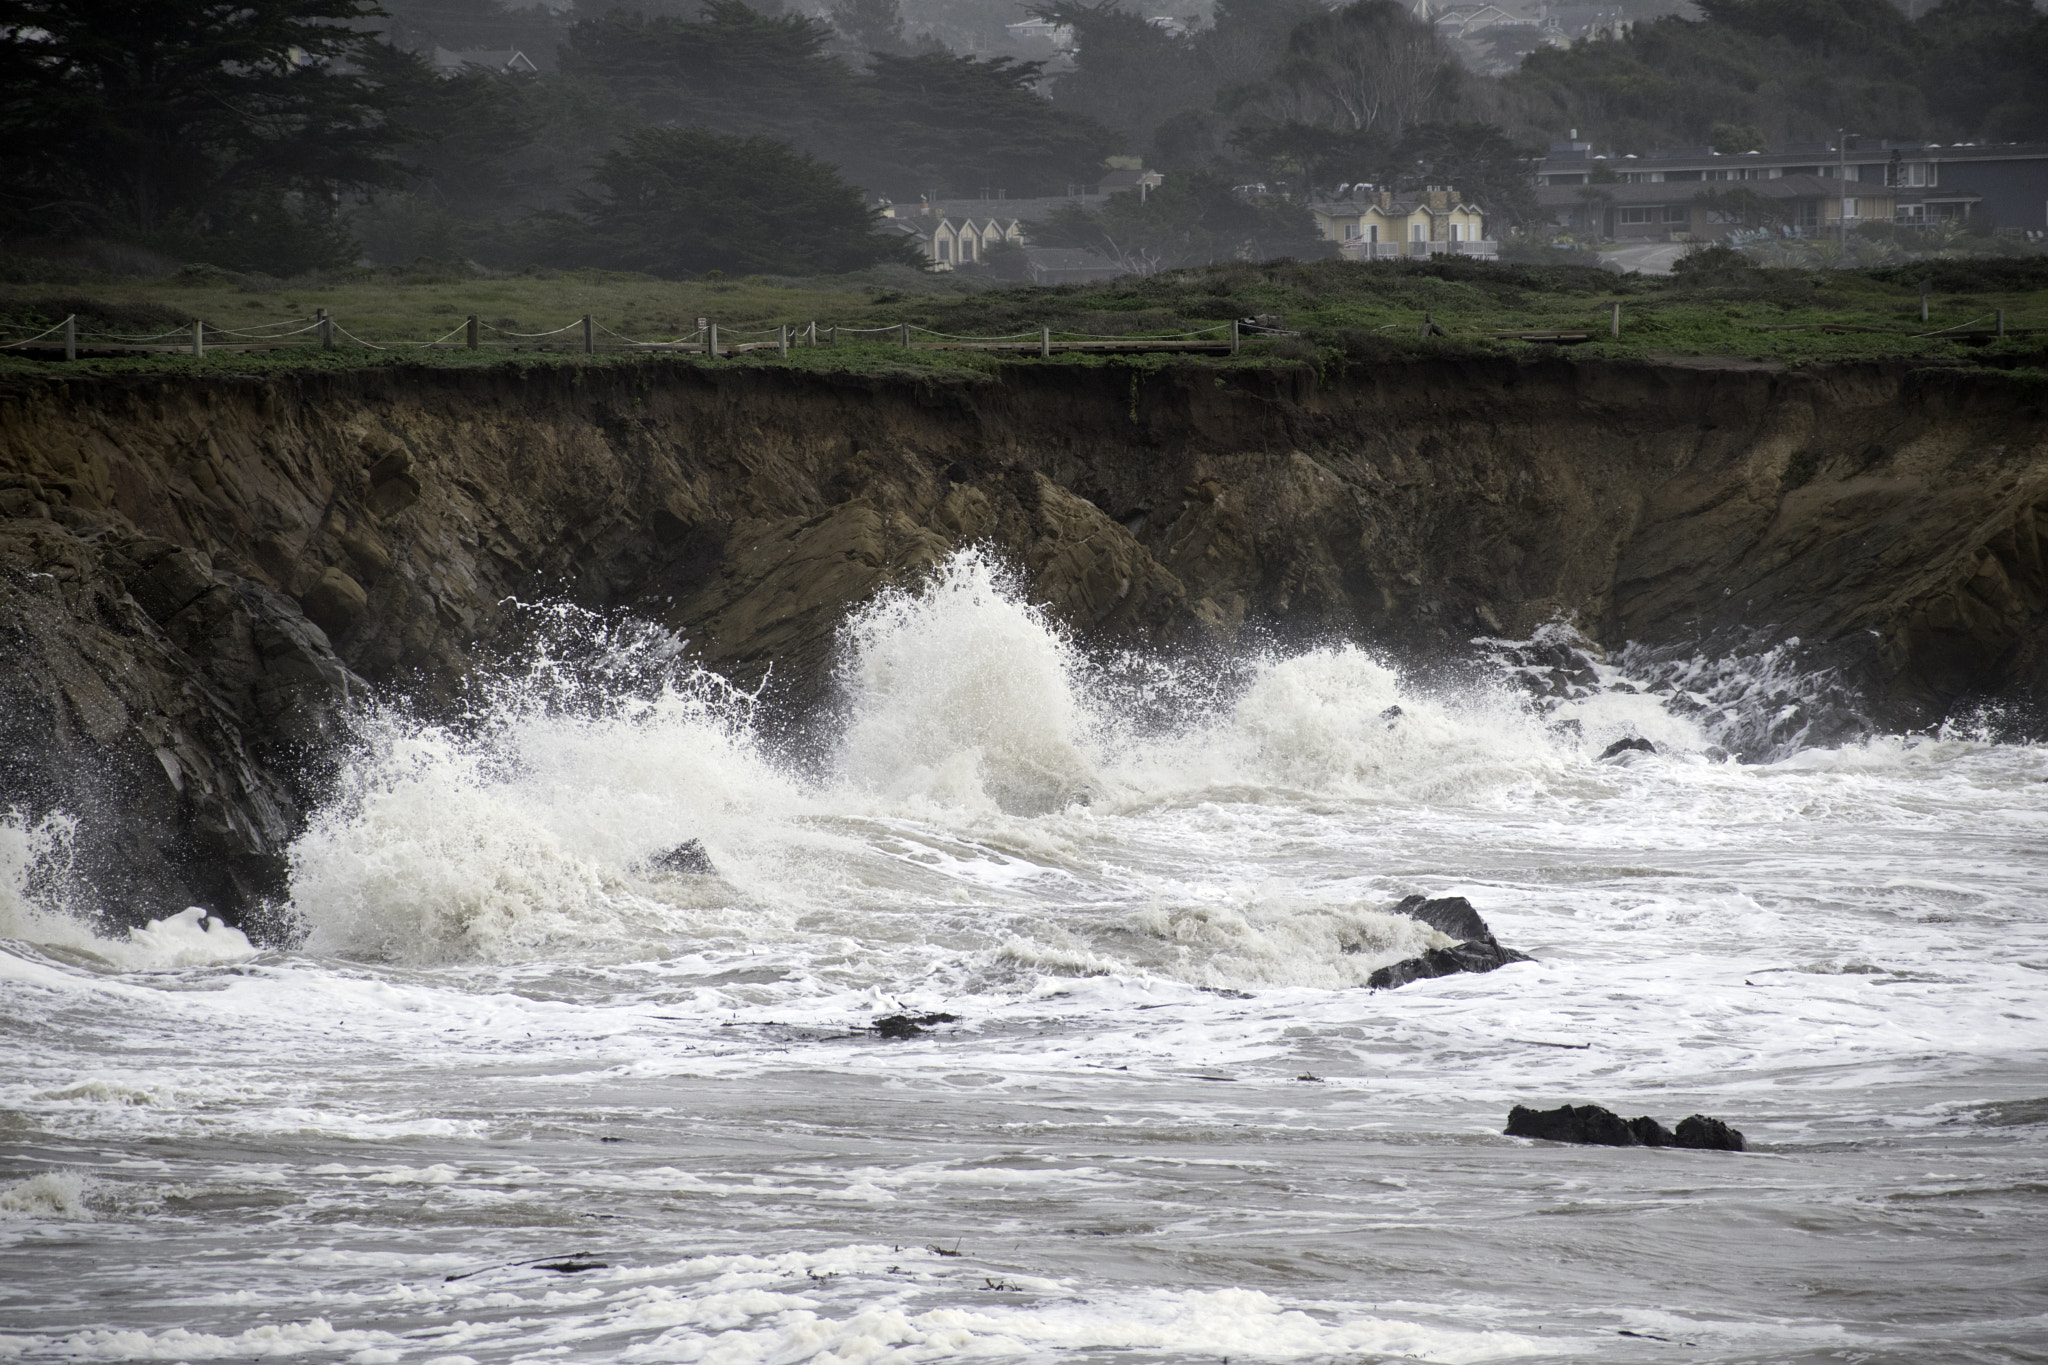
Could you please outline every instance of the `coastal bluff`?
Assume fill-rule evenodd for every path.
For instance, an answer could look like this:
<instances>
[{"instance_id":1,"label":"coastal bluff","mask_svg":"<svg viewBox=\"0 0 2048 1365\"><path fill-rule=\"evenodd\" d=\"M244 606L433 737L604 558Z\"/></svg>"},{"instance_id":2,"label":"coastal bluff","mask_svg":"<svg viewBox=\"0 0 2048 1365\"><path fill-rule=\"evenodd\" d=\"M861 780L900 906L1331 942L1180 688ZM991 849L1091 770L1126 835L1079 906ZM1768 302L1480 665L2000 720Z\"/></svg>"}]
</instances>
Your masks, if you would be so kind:
<instances>
[{"instance_id":1,"label":"coastal bluff","mask_svg":"<svg viewBox=\"0 0 2048 1365\"><path fill-rule=\"evenodd\" d=\"M1455 658L1477 637L1517 640L1562 620L1602 647L1707 658L1799 640L1801 667L1832 670L1873 725L1910 729L1980 701L2004 702L2023 725L2048 697L2048 390L2017 375L1871 364L1808 368L1443 357L1337 370L1306 365L1008 364L980 372L855 373L653 359L629 365L380 366L246 375L12 377L0 386L0 813L73 816L79 894L129 923L198 903L237 919L285 893L284 848L320 798L351 707L367 695L401 697L423 715L454 707L528 602L556 600L653 619L685 637L694 656L797 718L828 693L836 632L849 607L973 544L991 546L1019 569L1033 598L1084 641L1184 652L1351 638L1415 660Z\"/></svg>"}]
</instances>

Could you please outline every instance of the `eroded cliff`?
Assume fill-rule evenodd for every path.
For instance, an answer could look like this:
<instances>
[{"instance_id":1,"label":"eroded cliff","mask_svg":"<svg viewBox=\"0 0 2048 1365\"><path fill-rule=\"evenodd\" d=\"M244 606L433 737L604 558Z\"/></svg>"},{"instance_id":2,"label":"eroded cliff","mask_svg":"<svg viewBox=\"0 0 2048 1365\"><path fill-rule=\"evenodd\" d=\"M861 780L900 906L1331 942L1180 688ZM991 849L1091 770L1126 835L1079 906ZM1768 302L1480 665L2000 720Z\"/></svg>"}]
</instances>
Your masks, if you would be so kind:
<instances>
[{"instance_id":1,"label":"eroded cliff","mask_svg":"<svg viewBox=\"0 0 2048 1365\"><path fill-rule=\"evenodd\" d=\"M1242 638L1360 638L1415 655L1455 651L1477 634L1517 637L1562 616L1605 644L1709 654L1798 636L1811 663L1841 666L1884 725L1926 724L1969 697L2039 700L2048 690L2048 434L2039 391L1997 375L1854 368L1823 371L1443 360L1319 376L1313 369L1014 365L977 378L879 377L650 361L634 367L385 368L255 379L92 379L15 385L0 411L0 807L79 818L82 875L100 902L129 917L199 903L234 913L282 890L280 851L306 814L353 690L403 691L425 710L447 703L511 618L508 599L557 597L654 618L685 634L706 664L750 682L772 670L778 703L800 714L828 681L834 634L848 607L969 543L995 544L1027 573L1034 595L1085 638L1192 649Z\"/></svg>"}]
</instances>

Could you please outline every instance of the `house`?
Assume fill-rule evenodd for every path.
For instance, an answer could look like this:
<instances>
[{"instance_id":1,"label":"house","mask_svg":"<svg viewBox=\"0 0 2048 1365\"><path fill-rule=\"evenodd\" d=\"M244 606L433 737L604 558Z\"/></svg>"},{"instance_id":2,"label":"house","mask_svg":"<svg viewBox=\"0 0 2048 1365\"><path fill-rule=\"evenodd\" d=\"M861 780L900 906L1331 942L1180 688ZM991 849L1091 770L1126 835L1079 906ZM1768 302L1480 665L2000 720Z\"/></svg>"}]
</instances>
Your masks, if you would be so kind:
<instances>
[{"instance_id":1,"label":"house","mask_svg":"<svg viewBox=\"0 0 2048 1365\"><path fill-rule=\"evenodd\" d=\"M1150 189L1163 185L1164 175L1157 171L1126 168L1115 168L1106 172L1098 183L1096 192L1103 197L1135 190L1143 203Z\"/></svg>"},{"instance_id":2,"label":"house","mask_svg":"<svg viewBox=\"0 0 2048 1365\"><path fill-rule=\"evenodd\" d=\"M1061 53L1072 52L1075 46L1073 29L1069 26L1038 18L1006 24L1005 29L1010 38L1020 43L1042 43Z\"/></svg>"},{"instance_id":3,"label":"house","mask_svg":"<svg viewBox=\"0 0 2048 1365\"><path fill-rule=\"evenodd\" d=\"M1748 180L1671 180L1572 185L1538 185L1537 202L1557 224L1581 233L1620 242L1713 240L1747 228L1772 227L1797 235L1839 230L1845 217L1849 226L1872 222L1913 224L1968 217L1979 200L1974 193L1926 187L1896 186L1803 173Z\"/></svg>"},{"instance_id":4,"label":"house","mask_svg":"<svg viewBox=\"0 0 2048 1365\"><path fill-rule=\"evenodd\" d=\"M2048 143L1952 144L1850 138L1843 147L1830 143L1793 144L1762 151L1731 153L1700 147L1659 150L1645 155L1599 156L1574 132L1573 140L1554 144L1535 172L1539 199L1563 225L1588 223L1577 196L1548 194L1549 189L1565 187L1595 188L1626 209L1674 208L1670 229L1685 219L1674 210L1689 204L1695 192L1741 184L1770 200L1833 199L1837 204L1798 215L1815 220L1807 226L1835 225L1844 215L1841 201L1854 201L1845 214L1851 222L1889 221L1903 225L1988 217L1995 225L2026 228L2048 225ZM1626 187L1692 185L1691 191L1667 190L1651 204ZM1632 213L1629 222L1615 221L1616 235L1648 236ZM1811 192L1813 180L1830 182L1824 195ZM1797 188L1768 188L1786 179L1801 182Z\"/></svg>"},{"instance_id":5,"label":"house","mask_svg":"<svg viewBox=\"0 0 2048 1365\"><path fill-rule=\"evenodd\" d=\"M474 68L510 75L538 74L539 67L522 52L516 49L494 50L452 50L435 46L429 63L443 76L461 75Z\"/></svg>"},{"instance_id":6,"label":"house","mask_svg":"<svg viewBox=\"0 0 2048 1365\"><path fill-rule=\"evenodd\" d=\"M1365 184L1340 186L1334 195L1312 197L1307 205L1324 239L1337 243L1345 259L1364 260L1452 254L1492 259L1498 255L1498 244L1484 235L1484 210L1465 201L1454 188L1435 186L1400 194Z\"/></svg>"},{"instance_id":7,"label":"house","mask_svg":"<svg viewBox=\"0 0 2048 1365\"><path fill-rule=\"evenodd\" d=\"M1023 246L1024 236L1021 219L1013 214L961 212L953 205L926 199L916 206L900 206L885 202L880 206L884 221L879 225L884 232L893 232L914 240L934 270L949 271L961 265L981 263L988 249L1001 241ZM999 204L1005 201L978 201L983 204Z\"/></svg>"}]
</instances>

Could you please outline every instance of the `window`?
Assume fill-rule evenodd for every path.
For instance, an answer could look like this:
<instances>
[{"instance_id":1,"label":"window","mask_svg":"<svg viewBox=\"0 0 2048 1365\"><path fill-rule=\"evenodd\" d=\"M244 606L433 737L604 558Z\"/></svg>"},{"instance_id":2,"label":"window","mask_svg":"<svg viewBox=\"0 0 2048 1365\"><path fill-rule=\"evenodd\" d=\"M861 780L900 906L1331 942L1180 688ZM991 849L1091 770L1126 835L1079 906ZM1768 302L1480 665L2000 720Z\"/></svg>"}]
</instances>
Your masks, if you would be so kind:
<instances>
[{"instance_id":1,"label":"window","mask_svg":"<svg viewBox=\"0 0 2048 1365\"><path fill-rule=\"evenodd\" d=\"M1425 228L1422 224L1417 224L1412 226L1412 241L1417 242L1422 242L1426 240L1425 235Z\"/></svg>"},{"instance_id":2,"label":"window","mask_svg":"<svg viewBox=\"0 0 2048 1365\"><path fill-rule=\"evenodd\" d=\"M1813 199L1803 199L1796 202L1794 213L1794 224L1800 227L1816 227L1820 225L1821 219L1820 201Z\"/></svg>"},{"instance_id":3,"label":"window","mask_svg":"<svg viewBox=\"0 0 2048 1365\"><path fill-rule=\"evenodd\" d=\"M1646 224L1651 222L1653 210L1646 207L1619 209L1619 221L1624 224Z\"/></svg>"},{"instance_id":4,"label":"window","mask_svg":"<svg viewBox=\"0 0 2048 1365\"><path fill-rule=\"evenodd\" d=\"M1690 216L1690 211L1688 207L1683 205L1668 205L1663 208L1662 215L1664 223L1672 223L1681 224L1689 222Z\"/></svg>"},{"instance_id":5,"label":"window","mask_svg":"<svg viewBox=\"0 0 2048 1365\"><path fill-rule=\"evenodd\" d=\"M1357 241L1361 235L1359 226L1355 223L1344 225L1343 236L1346 241Z\"/></svg>"},{"instance_id":6,"label":"window","mask_svg":"<svg viewBox=\"0 0 2048 1365\"><path fill-rule=\"evenodd\" d=\"M942 262L951 262L951 242L945 239L937 239L935 243L937 253L936 259Z\"/></svg>"},{"instance_id":7,"label":"window","mask_svg":"<svg viewBox=\"0 0 2048 1365\"><path fill-rule=\"evenodd\" d=\"M1448 239L1453 242L1461 241L1461 230L1460 225L1453 223L1448 226Z\"/></svg>"}]
</instances>

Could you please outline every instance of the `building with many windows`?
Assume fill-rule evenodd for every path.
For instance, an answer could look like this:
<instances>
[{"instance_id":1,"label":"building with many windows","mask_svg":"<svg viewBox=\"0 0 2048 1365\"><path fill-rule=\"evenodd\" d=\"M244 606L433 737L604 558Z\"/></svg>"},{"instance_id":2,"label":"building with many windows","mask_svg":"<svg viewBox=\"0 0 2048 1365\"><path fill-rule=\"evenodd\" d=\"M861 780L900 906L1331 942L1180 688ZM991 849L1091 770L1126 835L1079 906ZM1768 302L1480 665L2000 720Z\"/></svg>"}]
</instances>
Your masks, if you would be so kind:
<instances>
[{"instance_id":1,"label":"building with many windows","mask_svg":"<svg viewBox=\"0 0 2048 1365\"><path fill-rule=\"evenodd\" d=\"M1720 236L1762 218L1797 231L1874 221L1906 225L1986 219L1994 226L2036 229L2048 226L2048 144L1938 144L1849 138L1844 146L1821 142L1747 153L1719 153L1706 148L1673 149L1640 156L1596 156L1587 142L1555 143L1536 171L1538 201L1559 225L1611 238L1667 240Z\"/></svg>"}]
</instances>

